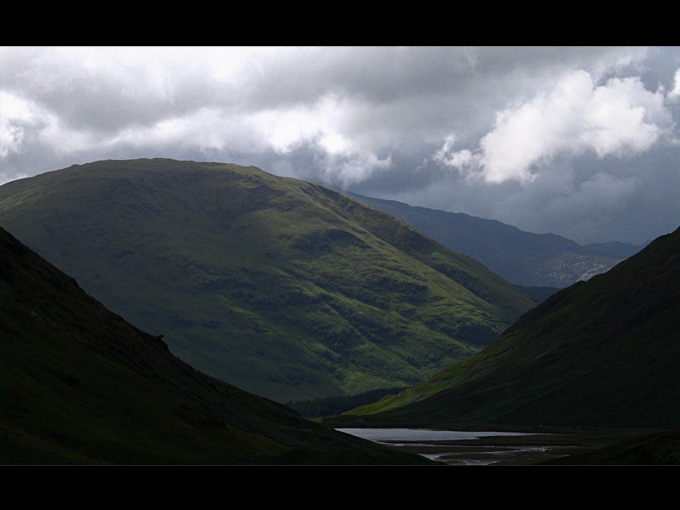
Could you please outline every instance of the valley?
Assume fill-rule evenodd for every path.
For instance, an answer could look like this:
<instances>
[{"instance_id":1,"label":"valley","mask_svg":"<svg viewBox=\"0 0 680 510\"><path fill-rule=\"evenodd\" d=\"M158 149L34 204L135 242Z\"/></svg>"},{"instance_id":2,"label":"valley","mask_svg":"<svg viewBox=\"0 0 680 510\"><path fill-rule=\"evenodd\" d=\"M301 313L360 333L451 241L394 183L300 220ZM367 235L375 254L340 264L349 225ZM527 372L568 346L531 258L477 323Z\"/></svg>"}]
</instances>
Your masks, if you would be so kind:
<instances>
[{"instance_id":1,"label":"valley","mask_svg":"<svg viewBox=\"0 0 680 510\"><path fill-rule=\"evenodd\" d=\"M83 291L77 282L37 255L4 230L0 228L0 359L3 368L0 383L0 464L5 466L28 465L66 466L77 465L125 466L190 465L430 465L426 459L341 434L301 417L288 407L255 395L198 372L172 354L161 338L137 329Z\"/></svg>"},{"instance_id":2,"label":"valley","mask_svg":"<svg viewBox=\"0 0 680 510\"><path fill-rule=\"evenodd\" d=\"M501 427L494 432L482 431L446 431L415 429L337 429L343 432L367 439L409 453L414 453L436 462L449 466L533 466L640 465L654 464L665 465L676 465L679 457L678 431L671 432L641 429L552 428L548 429L535 427L527 428L525 432L505 431Z\"/></svg>"},{"instance_id":3,"label":"valley","mask_svg":"<svg viewBox=\"0 0 680 510\"><path fill-rule=\"evenodd\" d=\"M0 224L45 258L75 278L87 292L143 330L163 336L173 353L203 372L263 396L283 402L321 397L354 394L377 389L411 385L480 350L536 302L476 261L445 248L395 218L324 187L297 180L277 177L253 167L156 159L100 162L68 168L0 186Z\"/></svg>"},{"instance_id":4,"label":"valley","mask_svg":"<svg viewBox=\"0 0 680 510\"><path fill-rule=\"evenodd\" d=\"M677 326L680 308L680 234L680 229L654 240L644 249L607 272L558 292L524 315L494 342L479 353L442 371L434 377L399 393L328 419L336 427L357 423L373 427L388 423L393 426L449 428L456 423L526 426L530 425L644 428L676 428L680 415L680 380L677 375L680 364L680 330Z\"/></svg>"},{"instance_id":5,"label":"valley","mask_svg":"<svg viewBox=\"0 0 680 510\"><path fill-rule=\"evenodd\" d=\"M3 366L0 432L0 462L7 464L412 465L680 464L680 321L680 228L641 247L614 245L574 247L569 240L540 236L532 241L563 246L549 256L575 268L579 257L606 257L598 269L589 258L578 281L552 288L535 287L536 281L511 282L468 255L460 254L390 214L325 187L303 181L277 177L254 167L157 159L94 162L0 185L0 357ZM504 433L471 438L363 439L341 431L354 428L359 436L375 428Z\"/></svg>"}]
</instances>

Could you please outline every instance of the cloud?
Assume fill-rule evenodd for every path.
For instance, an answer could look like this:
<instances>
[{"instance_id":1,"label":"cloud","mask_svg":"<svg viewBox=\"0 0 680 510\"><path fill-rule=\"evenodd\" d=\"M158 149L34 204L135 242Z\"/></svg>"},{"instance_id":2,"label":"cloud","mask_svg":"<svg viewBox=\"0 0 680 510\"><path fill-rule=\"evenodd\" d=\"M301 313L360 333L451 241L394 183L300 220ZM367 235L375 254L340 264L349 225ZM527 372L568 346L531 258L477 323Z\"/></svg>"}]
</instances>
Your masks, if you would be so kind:
<instances>
[{"instance_id":1,"label":"cloud","mask_svg":"<svg viewBox=\"0 0 680 510\"><path fill-rule=\"evenodd\" d=\"M382 100L378 79L362 79L371 59L358 59L353 49L333 48L79 48L2 48L3 110L0 138L0 158L27 150L79 157L95 149L110 157L130 151L146 150L149 155L192 153L216 154L223 158L231 154L251 154L254 160L262 154L274 153L285 159L305 145L312 149L320 166L316 177L331 182L351 183L364 178L376 169L384 168L390 157L376 154L376 130L366 130L365 123L358 120L369 101ZM379 56L387 50L376 48L367 50Z\"/></svg>"},{"instance_id":2,"label":"cloud","mask_svg":"<svg viewBox=\"0 0 680 510\"><path fill-rule=\"evenodd\" d=\"M668 99L672 102L676 102L680 101L680 69L675 71L673 87L668 94Z\"/></svg>"},{"instance_id":3,"label":"cloud","mask_svg":"<svg viewBox=\"0 0 680 510\"><path fill-rule=\"evenodd\" d=\"M254 165L276 174L301 178L365 194L498 219L526 229L593 236L600 226L608 238L615 227L593 219L620 216L615 230L623 235L639 216L646 218L633 235L642 237L644 225L654 225L657 233L678 216L669 196L677 183L679 140L677 129L680 99L680 52L677 47L97 47L0 47L0 182L95 160L162 157ZM598 192L609 199L598 201Z\"/></svg>"},{"instance_id":4,"label":"cloud","mask_svg":"<svg viewBox=\"0 0 680 510\"><path fill-rule=\"evenodd\" d=\"M532 182L540 171L559 154L567 153L577 156L591 150L601 158L613 154L618 156L646 151L673 126L672 117L665 107L663 90L653 92L646 89L638 77L613 78L598 86L588 72L578 70L563 75L550 92L538 95L529 101L505 109L497 113L493 129L481 139L475 153L467 149L455 151L452 143L453 137L449 136L434 157L440 163L459 170L470 177L483 179L489 183L500 183L510 179L526 183Z\"/></svg>"}]
</instances>

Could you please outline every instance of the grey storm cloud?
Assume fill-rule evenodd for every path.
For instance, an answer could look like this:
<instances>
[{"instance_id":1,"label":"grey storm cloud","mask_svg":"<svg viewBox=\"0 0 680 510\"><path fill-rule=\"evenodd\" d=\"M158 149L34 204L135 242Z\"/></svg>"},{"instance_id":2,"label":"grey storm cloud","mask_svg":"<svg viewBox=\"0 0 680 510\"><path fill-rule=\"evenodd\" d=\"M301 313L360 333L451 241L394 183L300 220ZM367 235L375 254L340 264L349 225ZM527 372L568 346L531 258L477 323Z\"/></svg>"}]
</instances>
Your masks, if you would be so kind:
<instances>
[{"instance_id":1,"label":"grey storm cloud","mask_svg":"<svg viewBox=\"0 0 680 510\"><path fill-rule=\"evenodd\" d=\"M679 218L680 150L678 130L680 111L680 47L71 47L1 47L0 56L0 182L99 159L153 157L230 162L257 166L276 174L307 179L344 189L424 206L496 219L533 232L554 232L582 242L614 240L642 242L676 228Z\"/></svg>"}]
</instances>

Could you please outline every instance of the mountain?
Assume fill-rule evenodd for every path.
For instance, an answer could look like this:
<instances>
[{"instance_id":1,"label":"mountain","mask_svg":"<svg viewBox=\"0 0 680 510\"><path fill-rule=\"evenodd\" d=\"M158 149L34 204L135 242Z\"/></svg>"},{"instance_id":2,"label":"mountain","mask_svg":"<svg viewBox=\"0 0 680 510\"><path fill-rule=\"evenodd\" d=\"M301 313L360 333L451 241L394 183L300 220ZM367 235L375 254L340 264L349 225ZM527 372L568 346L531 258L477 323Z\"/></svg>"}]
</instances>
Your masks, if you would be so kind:
<instances>
[{"instance_id":1,"label":"mountain","mask_svg":"<svg viewBox=\"0 0 680 510\"><path fill-rule=\"evenodd\" d=\"M649 244L648 242L641 245L634 245L630 243L626 243L614 241L602 243L594 243L583 245L583 249L588 253L595 255L600 255L617 258L624 259L628 258L636 253Z\"/></svg>"},{"instance_id":2,"label":"mountain","mask_svg":"<svg viewBox=\"0 0 680 510\"><path fill-rule=\"evenodd\" d=\"M44 464L174 464L420 464L423 459L404 455L310 422L283 405L245 392L198 372L171 354L166 344L157 337L138 330L85 293L72 278L53 267L0 228L0 359L3 365L0 380L0 461L1 465Z\"/></svg>"},{"instance_id":3,"label":"mountain","mask_svg":"<svg viewBox=\"0 0 680 510\"><path fill-rule=\"evenodd\" d=\"M448 428L457 423L480 424L654 428L676 428L680 425L680 234L679 230L657 239L639 253L619 264L608 272L560 291L524 315L489 346L471 358L451 366L434 377L399 394L386 397L374 404L353 410L343 419L371 424L388 423L392 426L420 426Z\"/></svg>"},{"instance_id":4,"label":"mountain","mask_svg":"<svg viewBox=\"0 0 680 510\"><path fill-rule=\"evenodd\" d=\"M428 378L452 363L478 352L535 303L506 281L471 258L454 253L395 218L320 185L271 175L254 167L157 159L94 162L0 185L0 224L33 250L77 280L84 290L140 329L162 336L172 352L198 370L258 395L284 402L410 385Z\"/></svg>"},{"instance_id":5,"label":"mountain","mask_svg":"<svg viewBox=\"0 0 680 510\"><path fill-rule=\"evenodd\" d=\"M576 282L607 271L622 260L638 252L645 245L635 246L629 243L611 242L581 246L576 242L554 234L538 234L526 232L498 221L480 218L464 214L411 206L403 203L348 193L352 197L401 219L426 235L454 251L467 255L481 262L495 272L515 285L564 288Z\"/></svg>"}]
</instances>

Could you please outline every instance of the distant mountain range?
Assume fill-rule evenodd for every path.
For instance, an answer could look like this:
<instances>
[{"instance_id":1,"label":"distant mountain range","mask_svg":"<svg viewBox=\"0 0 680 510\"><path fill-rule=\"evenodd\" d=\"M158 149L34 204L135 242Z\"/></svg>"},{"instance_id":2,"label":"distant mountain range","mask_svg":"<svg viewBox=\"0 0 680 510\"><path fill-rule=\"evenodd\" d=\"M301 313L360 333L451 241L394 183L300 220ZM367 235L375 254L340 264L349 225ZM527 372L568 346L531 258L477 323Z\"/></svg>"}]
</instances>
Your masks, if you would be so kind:
<instances>
[{"instance_id":1,"label":"distant mountain range","mask_svg":"<svg viewBox=\"0 0 680 510\"><path fill-rule=\"evenodd\" d=\"M197 370L262 396L284 402L416 384L486 346L536 302L478 262L436 243L402 221L320 185L271 175L254 167L157 159L94 162L0 185L0 224L37 253L77 280L84 290L140 329L162 336L172 352Z\"/></svg>"},{"instance_id":2,"label":"distant mountain range","mask_svg":"<svg viewBox=\"0 0 680 510\"><path fill-rule=\"evenodd\" d=\"M3 366L0 381L0 465L115 465L362 464L424 464L425 460L343 434L302 418L284 405L253 395L196 371L171 354L163 340L139 330L86 294L71 277L55 268L0 228L0 354Z\"/></svg>"},{"instance_id":3,"label":"distant mountain range","mask_svg":"<svg viewBox=\"0 0 680 510\"><path fill-rule=\"evenodd\" d=\"M451 366L427 381L370 405L358 408L328 422L345 425L359 422L364 426L399 426L454 428L458 424L538 426L680 428L680 233L679 229L655 240L640 252L605 273L563 289L524 315L494 342L473 357Z\"/></svg>"},{"instance_id":4,"label":"distant mountain range","mask_svg":"<svg viewBox=\"0 0 680 510\"><path fill-rule=\"evenodd\" d=\"M351 193L346 193L356 199L399 218L429 237L456 252L467 255L483 263L487 267L512 283L522 286L536 286L562 288L609 270L621 261L640 251L647 243L638 246L629 243L609 242L584 245L555 234L538 234L526 232L498 221L480 218L464 214L412 206L396 201L373 198Z\"/></svg>"}]
</instances>

